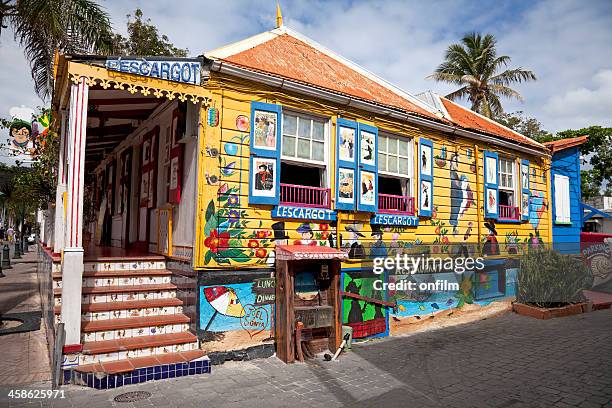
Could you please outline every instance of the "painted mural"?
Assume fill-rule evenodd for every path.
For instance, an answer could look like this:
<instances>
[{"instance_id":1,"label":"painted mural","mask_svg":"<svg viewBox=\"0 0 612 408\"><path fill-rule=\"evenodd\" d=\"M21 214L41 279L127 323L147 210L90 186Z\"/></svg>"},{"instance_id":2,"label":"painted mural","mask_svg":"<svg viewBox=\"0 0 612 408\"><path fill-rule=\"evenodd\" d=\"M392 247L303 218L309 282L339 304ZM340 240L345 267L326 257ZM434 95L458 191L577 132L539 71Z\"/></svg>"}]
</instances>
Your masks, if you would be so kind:
<instances>
[{"instance_id":1,"label":"painted mural","mask_svg":"<svg viewBox=\"0 0 612 408\"><path fill-rule=\"evenodd\" d=\"M347 325L353 328L353 338L357 339L359 338L370 337L387 333L387 308L383 305L354 298L344 297L342 306L343 316L343 324ZM385 300L385 292L374 289L373 284L379 277L375 275L371 271L347 271L343 273L342 287L344 292L379 300Z\"/></svg>"},{"instance_id":2,"label":"painted mural","mask_svg":"<svg viewBox=\"0 0 612 408\"><path fill-rule=\"evenodd\" d=\"M273 315L273 304L274 298L261 298L261 291L256 290L257 281L247 283L200 286L200 322L199 326L202 332L200 336L204 342L204 347L210 351L220 351L243 348L273 341L272 327Z\"/></svg>"}]
</instances>

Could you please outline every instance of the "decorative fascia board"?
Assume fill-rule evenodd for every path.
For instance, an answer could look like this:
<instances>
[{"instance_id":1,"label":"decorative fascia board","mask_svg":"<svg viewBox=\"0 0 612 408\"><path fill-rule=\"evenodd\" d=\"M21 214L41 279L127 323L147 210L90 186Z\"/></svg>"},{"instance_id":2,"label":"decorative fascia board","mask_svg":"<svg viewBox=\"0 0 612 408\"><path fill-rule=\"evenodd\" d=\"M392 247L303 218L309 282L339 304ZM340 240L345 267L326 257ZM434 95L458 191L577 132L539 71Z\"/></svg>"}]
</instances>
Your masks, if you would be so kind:
<instances>
[{"instance_id":1,"label":"decorative fascia board","mask_svg":"<svg viewBox=\"0 0 612 408\"><path fill-rule=\"evenodd\" d=\"M139 93L145 96L154 96L158 98L164 98L171 100L177 99L182 102L189 101L195 104L200 103L207 108L210 104L211 98L210 92L201 86L169 81L108 70L106 68L73 62L69 62L68 71L69 78L72 83L78 83L80 78L85 77L87 83L90 87L98 85L104 89L119 90L124 90L134 94Z\"/></svg>"}]
</instances>

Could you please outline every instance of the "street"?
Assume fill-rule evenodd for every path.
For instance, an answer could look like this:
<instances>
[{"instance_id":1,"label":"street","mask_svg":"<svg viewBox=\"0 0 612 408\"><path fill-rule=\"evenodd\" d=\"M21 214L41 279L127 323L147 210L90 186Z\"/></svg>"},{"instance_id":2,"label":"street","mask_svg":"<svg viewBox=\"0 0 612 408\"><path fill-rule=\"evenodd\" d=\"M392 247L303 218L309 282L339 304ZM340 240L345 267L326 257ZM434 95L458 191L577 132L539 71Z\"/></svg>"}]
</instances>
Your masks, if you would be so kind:
<instances>
[{"instance_id":1,"label":"street","mask_svg":"<svg viewBox=\"0 0 612 408\"><path fill-rule=\"evenodd\" d=\"M320 361L303 364L285 365L275 358L242 362L233 362L213 367L211 375L195 376L124 387L116 390L100 391L74 386L66 386L66 399L29 401L12 400L9 406L106 407L286 407L296 403L309 407L494 407L507 408L530 407L612 407L612 309L580 315L543 321L510 314L469 324L402 337L389 338L356 345L336 363ZM122 393L139 390L151 392L150 398L132 403L118 403L112 399ZM6 401L7 390L3 388L1 401Z\"/></svg>"}]
</instances>

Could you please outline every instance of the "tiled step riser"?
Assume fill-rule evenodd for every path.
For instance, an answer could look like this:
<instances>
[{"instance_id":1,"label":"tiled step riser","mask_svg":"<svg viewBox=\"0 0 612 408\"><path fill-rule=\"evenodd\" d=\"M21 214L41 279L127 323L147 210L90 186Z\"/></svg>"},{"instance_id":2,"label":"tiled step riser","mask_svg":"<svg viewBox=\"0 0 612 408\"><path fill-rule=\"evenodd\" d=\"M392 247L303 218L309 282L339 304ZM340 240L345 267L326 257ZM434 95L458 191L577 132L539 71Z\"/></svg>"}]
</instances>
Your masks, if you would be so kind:
<instances>
[{"instance_id":1,"label":"tiled step riser","mask_svg":"<svg viewBox=\"0 0 612 408\"><path fill-rule=\"evenodd\" d=\"M112 302L160 299L176 298L176 294L175 290L162 290L160 291L119 293L82 295L82 304L105 303ZM54 302L55 306L61 306L61 296L55 296Z\"/></svg>"},{"instance_id":2,"label":"tiled step riser","mask_svg":"<svg viewBox=\"0 0 612 408\"><path fill-rule=\"evenodd\" d=\"M154 355L160 355L170 353L197 350L198 346L197 342L187 343L154 347L108 353L100 354L81 354L78 356L79 360L79 365L90 364L100 362L104 362L122 360L129 358L146 357Z\"/></svg>"},{"instance_id":3,"label":"tiled step riser","mask_svg":"<svg viewBox=\"0 0 612 408\"><path fill-rule=\"evenodd\" d=\"M83 287L90 288L96 287L117 286L148 285L146 284L166 284L171 283L171 276L139 276L137 277L123 277L101 278L83 278ZM54 280L54 288L62 288L62 280Z\"/></svg>"},{"instance_id":4,"label":"tiled step riser","mask_svg":"<svg viewBox=\"0 0 612 408\"><path fill-rule=\"evenodd\" d=\"M95 331L83 333L81 335L82 342L87 342L111 340L120 339L130 337L148 336L152 335L177 333L186 332L189 330L189 323L179 323L177 324L172 324L125 329L121 329L102 331Z\"/></svg>"},{"instance_id":5,"label":"tiled step riser","mask_svg":"<svg viewBox=\"0 0 612 408\"><path fill-rule=\"evenodd\" d=\"M144 270L161 269L165 269L167 264L163 261L135 261L129 262L88 262L84 263L84 272L116 271Z\"/></svg>"},{"instance_id":6,"label":"tiled step riser","mask_svg":"<svg viewBox=\"0 0 612 408\"><path fill-rule=\"evenodd\" d=\"M136 309L117 310L102 312L90 312L82 313L82 321L93 321L114 319L136 317L144 317L164 315L183 314L183 306L169 306L167 307ZM56 323L60 323L60 314L55 314Z\"/></svg>"},{"instance_id":7,"label":"tiled step riser","mask_svg":"<svg viewBox=\"0 0 612 408\"><path fill-rule=\"evenodd\" d=\"M88 312L82 314L82 320L90 321L114 319L136 317L143 317L163 315L183 314L183 306L169 306L167 307L144 308L138 309L133 309L117 310L102 312Z\"/></svg>"}]
</instances>

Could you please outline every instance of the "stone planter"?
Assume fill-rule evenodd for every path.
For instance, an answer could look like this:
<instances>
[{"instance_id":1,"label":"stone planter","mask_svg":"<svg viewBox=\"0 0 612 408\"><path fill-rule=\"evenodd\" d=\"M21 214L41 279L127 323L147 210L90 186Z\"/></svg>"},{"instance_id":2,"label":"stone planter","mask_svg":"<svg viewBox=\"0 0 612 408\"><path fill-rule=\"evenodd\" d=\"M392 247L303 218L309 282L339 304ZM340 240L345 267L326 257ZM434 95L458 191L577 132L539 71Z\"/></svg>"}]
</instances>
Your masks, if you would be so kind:
<instances>
[{"instance_id":1,"label":"stone planter","mask_svg":"<svg viewBox=\"0 0 612 408\"><path fill-rule=\"evenodd\" d=\"M513 311L518 314L531 317L545 320L558 317L562 317L584 313L587 309L587 303L579 303L557 308L541 308L521 303L513 303Z\"/></svg>"}]
</instances>

